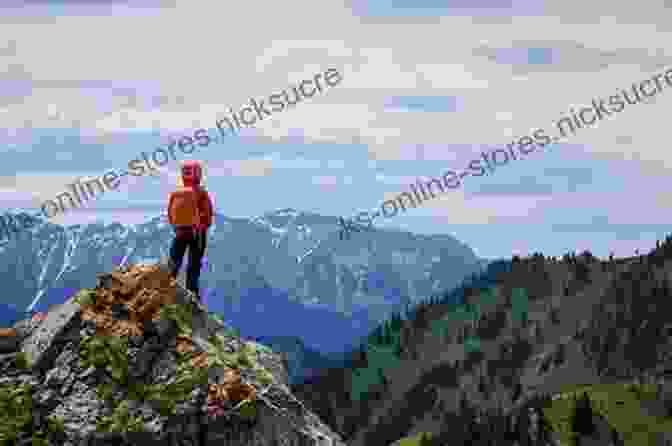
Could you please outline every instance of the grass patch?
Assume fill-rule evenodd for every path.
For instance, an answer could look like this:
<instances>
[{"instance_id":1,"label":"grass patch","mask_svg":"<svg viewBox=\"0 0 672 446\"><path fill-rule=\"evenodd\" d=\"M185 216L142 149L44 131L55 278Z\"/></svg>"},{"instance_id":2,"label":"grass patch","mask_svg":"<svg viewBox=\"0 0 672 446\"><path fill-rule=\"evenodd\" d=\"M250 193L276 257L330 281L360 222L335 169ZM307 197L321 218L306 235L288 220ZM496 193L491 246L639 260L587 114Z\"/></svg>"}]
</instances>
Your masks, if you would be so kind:
<instances>
[{"instance_id":1,"label":"grass patch","mask_svg":"<svg viewBox=\"0 0 672 446\"><path fill-rule=\"evenodd\" d=\"M105 416L97 418L97 430L100 432L144 432L144 425L142 417L131 417L129 411L129 402L124 399L115 409L111 416Z\"/></svg>"},{"instance_id":2,"label":"grass patch","mask_svg":"<svg viewBox=\"0 0 672 446\"><path fill-rule=\"evenodd\" d=\"M648 415L642 407L641 402L655 399L655 385L615 384L603 384L583 386L568 386L565 391L560 393L562 398L552 402L543 411L556 432L560 434L562 441L572 445L572 435L569 422L574 404L574 398L579 398L585 390L591 400L593 410L603 416L613 428L617 430L622 436L626 446L644 446L656 444L656 434L672 431L672 417L656 417Z\"/></svg>"},{"instance_id":3,"label":"grass patch","mask_svg":"<svg viewBox=\"0 0 672 446\"><path fill-rule=\"evenodd\" d=\"M15 364L17 368L25 370L29 369L31 367L32 363L30 360L30 355L27 353L22 351L18 351L16 355L15 360Z\"/></svg>"},{"instance_id":4,"label":"grass patch","mask_svg":"<svg viewBox=\"0 0 672 446\"><path fill-rule=\"evenodd\" d=\"M0 445L11 445L16 444L17 435L21 432L29 432L32 424L32 386L28 385L13 386L9 385L2 385L0 388Z\"/></svg>"},{"instance_id":5,"label":"grass patch","mask_svg":"<svg viewBox=\"0 0 672 446\"><path fill-rule=\"evenodd\" d=\"M240 351L233 353L226 352L224 345L225 338L219 335L209 337L208 342L207 361L195 366L195 357L192 352L178 351L176 376L171 382L149 385L144 385L129 378L128 347L128 336L111 336L95 335L82 338L80 342L80 364L82 368L109 368L114 382L98 385L96 392L99 399L113 404L113 413L108 416L100 416L97 421L98 430L106 432L132 432L143 431L142 419L131 417L129 413L129 400L155 402L160 414L164 416L175 415L177 403L187 400L196 387L208 385L208 369L212 367L238 368L251 368L255 371L260 382L264 384L273 383L273 376L256 362L256 352L252 346L245 344ZM166 304L161 307L159 315L163 319L171 319L175 321L178 329L178 337L192 337L192 311L190 305ZM252 404L241 405L241 416L252 419L256 414L256 406ZM128 399L120 402L115 397L115 390L126 389ZM91 293L82 292L79 298L89 303L93 297Z\"/></svg>"},{"instance_id":6,"label":"grass patch","mask_svg":"<svg viewBox=\"0 0 672 446\"><path fill-rule=\"evenodd\" d=\"M95 290L91 289L84 288L77 292L74 297L73 302L81 306L89 306L94 305L96 301L95 296L96 298Z\"/></svg>"},{"instance_id":7,"label":"grass patch","mask_svg":"<svg viewBox=\"0 0 672 446\"><path fill-rule=\"evenodd\" d=\"M426 444L430 441L432 436L431 433L422 432L413 437L409 437L399 440L398 446L422 446Z\"/></svg>"},{"instance_id":8,"label":"grass patch","mask_svg":"<svg viewBox=\"0 0 672 446\"><path fill-rule=\"evenodd\" d=\"M184 304L166 304L161 307L159 315L160 314L161 319L171 319L175 321L178 328L178 335L191 336L192 334L192 310L190 305Z\"/></svg>"},{"instance_id":9,"label":"grass patch","mask_svg":"<svg viewBox=\"0 0 672 446\"><path fill-rule=\"evenodd\" d=\"M32 396L33 390L32 386L25 384L17 386L6 384L0 385L0 445L5 446L13 446L17 444L19 433L28 434L32 433L32 444L36 446L44 445L48 445L48 438L54 434L63 433L65 429L63 420L59 417L55 416L51 416L47 417L47 422L46 431L41 430L36 432L32 432L32 424L33 420L32 413Z\"/></svg>"}]
</instances>

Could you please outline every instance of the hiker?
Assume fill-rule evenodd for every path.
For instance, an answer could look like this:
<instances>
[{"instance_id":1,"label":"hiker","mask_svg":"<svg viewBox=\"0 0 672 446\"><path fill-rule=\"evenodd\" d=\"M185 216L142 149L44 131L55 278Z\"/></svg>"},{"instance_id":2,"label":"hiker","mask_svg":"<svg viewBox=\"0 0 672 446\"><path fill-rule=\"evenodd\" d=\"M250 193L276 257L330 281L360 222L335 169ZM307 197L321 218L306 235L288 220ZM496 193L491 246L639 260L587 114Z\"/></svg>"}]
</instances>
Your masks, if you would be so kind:
<instances>
[{"instance_id":1,"label":"hiker","mask_svg":"<svg viewBox=\"0 0 672 446\"><path fill-rule=\"evenodd\" d=\"M212 223L213 213L213 205L209 193L201 186L202 170L199 161L184 161L181 168L181 187L170 194L168 206L168 219L175 231L175 237L170 252L170 264L172 276L176 279L182 263L185 250L189 247L189 261L187 271L186 288L194 293L200 301L199 287L198 283L201 269L201 263L206 247L207 231Z\"/></svg>"}]
</instances>

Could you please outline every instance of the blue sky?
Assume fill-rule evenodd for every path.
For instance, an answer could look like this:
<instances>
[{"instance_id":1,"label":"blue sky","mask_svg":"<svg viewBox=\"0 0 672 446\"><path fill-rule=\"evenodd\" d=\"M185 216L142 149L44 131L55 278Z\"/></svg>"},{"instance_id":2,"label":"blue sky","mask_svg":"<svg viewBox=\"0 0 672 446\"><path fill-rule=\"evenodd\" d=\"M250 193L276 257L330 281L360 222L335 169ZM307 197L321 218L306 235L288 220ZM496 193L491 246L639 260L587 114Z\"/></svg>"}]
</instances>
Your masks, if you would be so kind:
<instances>
[{"instance_id":1,"label":"blue sky","mask_svg":"<svg viewBox=\"0 0 672 446\"><path fill-rule=\"evenodd\" d=\"M227 216L250 217L287 207L329 215L354 215L395 197L417 179L439 176L448 169L461 171L484 150L500 148L539 127L552 134L552 122L595 98L605 98L670 67L670 12L658 3L615 5L607 2L490 0L350 2L316 7L306 0L267 5L262 18L253 4L231 7L215 1L109 1L105 0L5 2L0 7L0 141L0 199L3 208L37 208L78 177L101 175L107 168L124 169L128 161L196 128L207 128L254 98L262 99L334 67L343 81L235 136L181 158L203 160L217 210ZM590 248L596 255L627 255L653 247L657 238L663 238L671 218L667 177L672 161L665 133L672 88L668 88L554 145L501 167L491 176L466 178L463 186L396 217L377 221L378 226L431 234L451 233L484 257L507 257L540 251L551 256ZM154 177L129 178L120 188L79 209L53 219L56 223L72 224L97 220L138 223L164 211L166 196L175 187L177 165L171 161Z\"/></svg>"}]
</instances>

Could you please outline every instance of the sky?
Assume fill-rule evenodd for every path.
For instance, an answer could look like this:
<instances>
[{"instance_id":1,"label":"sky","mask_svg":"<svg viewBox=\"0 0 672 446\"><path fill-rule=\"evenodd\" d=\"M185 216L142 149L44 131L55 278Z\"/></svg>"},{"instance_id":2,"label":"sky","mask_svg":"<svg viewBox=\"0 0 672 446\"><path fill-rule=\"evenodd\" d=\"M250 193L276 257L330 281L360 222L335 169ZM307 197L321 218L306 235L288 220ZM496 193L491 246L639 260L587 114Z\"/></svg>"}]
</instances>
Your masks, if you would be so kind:
<instances>
[{"instance_id":1,"label":"sky","mask_svg":"<svg viewBox=\"0 0 672 446\"><path fill-rule=\"evenodd\" d=\"M639 2L506 0L396 0L321 2L298 0L233 5L216 0L134 0L6 1L0 7L0 207L36 210L77 178L100 176L109 169L122 169L133 159L195 129L206 128L216 134L215 123L256 98L263 99L331 69L339 72L341 82L240 132L178 159L200 159L206 166L205 183L213 195L217 212L233 217L251 217L286 208L348 218L394 198L416 180L440 176L447 170L461 171L483 151L501 147L541 127L552 133L553 123L575 110L672 68L672 9L661 0ZM499 167L491 175L465 178L462 185L388 219L376 219L376 226L427 234L449 234L471 246L479 257L492 258L541 252L553 256L588 249L598 256L627 256L651 249L666 233L672 214L669 174L672 156L665 133L672 99L672 87L664 86L659 92L530 155ZM168 193L176 187L178 163L171 161L151 176L125 177L118 189L50 220L62 224L104 222L141 223L165 211Z\"/></svg>"}]
</instances>

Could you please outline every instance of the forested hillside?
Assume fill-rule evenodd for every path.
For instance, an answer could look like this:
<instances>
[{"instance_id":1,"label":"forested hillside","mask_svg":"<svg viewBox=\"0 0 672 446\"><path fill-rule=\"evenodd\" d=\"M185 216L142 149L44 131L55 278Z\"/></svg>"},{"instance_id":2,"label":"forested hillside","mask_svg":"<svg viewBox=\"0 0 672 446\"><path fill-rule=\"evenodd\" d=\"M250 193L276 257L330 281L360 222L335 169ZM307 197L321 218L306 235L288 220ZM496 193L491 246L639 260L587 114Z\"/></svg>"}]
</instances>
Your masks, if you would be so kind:
<instances>
[{"instance_id":1,"label":"forested hillside","mask_svg":"<svg viewBox=\"0 0 672 446\"><path fill-rule=\"evenodd\" d=\"M672 365L670 361L672 328L670 283L672 271L672 236L645 255L630 258L601 260L586 252L553 258L537 253L529 257L493 262L482 274L466 279L460 287L442 295L432 296L425 302L391 318L371 333L366 344L352 355L350 368L329 371L296 389L296 393L353 446L387 446L403 438L417 443L425 432L426 444L489 444L500 437L509 443L535 440L531 444L565 444L587 433L574 432L568 420L585 391L595 420L589 422L598 441L637 445L662 444L672 430Z\"/></svg>"}]
</instances>

